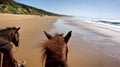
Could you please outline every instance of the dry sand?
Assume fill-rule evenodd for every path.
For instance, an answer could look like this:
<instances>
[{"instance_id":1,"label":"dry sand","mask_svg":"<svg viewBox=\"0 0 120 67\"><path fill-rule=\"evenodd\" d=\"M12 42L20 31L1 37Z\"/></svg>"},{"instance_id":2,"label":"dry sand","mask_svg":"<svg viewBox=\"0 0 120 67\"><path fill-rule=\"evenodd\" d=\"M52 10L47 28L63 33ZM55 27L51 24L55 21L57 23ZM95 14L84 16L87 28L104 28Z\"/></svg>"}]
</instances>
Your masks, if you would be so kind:
<instances>
[{"instance_id":1,"label":"dry sand","mask_svg":"<svg viewBox=\"0 0 120 67\"><path fill-rule=\"evenodd\" d=\"M26 67L42 67L41 58L41 54L42 54L40 50L41 50L39 45L40 45L42 44L39 44L45 40L40 38L42 37L40 37L44 30L46 30L46 31L52 28L53 22L55 22L58 17L48 16L43 17L37 16L24 15L20 15L4 14L0 14L0 28L12 27L13 26L17 27L21 27L20 32L19 30L20 34L20 46L18 50L18 48L14 48L13 51L16 59L20 60L23 61L21 60L26 60L27 64L26 63Z\"/></svg>"}]
</instances>

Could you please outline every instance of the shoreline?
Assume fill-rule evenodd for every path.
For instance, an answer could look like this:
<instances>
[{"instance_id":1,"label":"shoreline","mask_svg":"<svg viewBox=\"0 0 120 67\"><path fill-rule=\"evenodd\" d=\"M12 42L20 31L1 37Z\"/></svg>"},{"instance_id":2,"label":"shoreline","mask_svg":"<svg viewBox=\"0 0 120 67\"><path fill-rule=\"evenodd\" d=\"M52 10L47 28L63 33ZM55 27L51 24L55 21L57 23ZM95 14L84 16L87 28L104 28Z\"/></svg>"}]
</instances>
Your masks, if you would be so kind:
<instances>
[{"instance_id":1,"label":"shoreline","mask_svg":"<svg viewBox=\"0 0 120 67\"><path fill-rule=\"evenodd\" d=\"M82 21L79 25L78 22L70 19L68 17L67 21L66 18L61 18L63 19L59 19L54 25L55 27L49 32L53 33L56 32L60 32L64 33L70 31L68 30L72 30L73 31L72 36L69 42L68 43L68 47L69 51L68 56L68 63L70 67L119 67L120 65L119 59L118 59L115 57L110 56L108 55L110 52L114 52L114 49L118 46L120 45L115 43L114 42L109 42L113 40L112 39L111 37L115 37L118 36L111 33L120 34L115 32L109 33L112 31L105 29L101 28L91 24L82 23ZM108 45L111 43L115 45L112 45L112 47L108 47L110 46ZM112 48L113 46L114 47L113 51L111 50ZM108 50L109 52L107 55L106 53ZM119 48L120 47L116 48L119 49ZM105 54L104 52L105 49Z\"/></svg>"},{"instance_id":2,"label":"shoreline","mask_svg":"<svg viewBox=\"0 0 120 67\"><path fill-rule=\"evenodd\" d=\"M120 37L120 32L116 31L106 28L99 26L96 25L91 23L86 23L85 21L85 23L81 21L77 22L79 21L73 21L68 19L70 18L63 18L65 19L72 22L73 23L69 23L67 24L79 27L82 27L87 30L95 32L99 34L101 34L105 35L109 37L110 37L114 38L111 40L115 40L113 41L120 43L120 39L119 41ZM82 23L79 23L80 22Z\"/></svg>"}]
</instances>

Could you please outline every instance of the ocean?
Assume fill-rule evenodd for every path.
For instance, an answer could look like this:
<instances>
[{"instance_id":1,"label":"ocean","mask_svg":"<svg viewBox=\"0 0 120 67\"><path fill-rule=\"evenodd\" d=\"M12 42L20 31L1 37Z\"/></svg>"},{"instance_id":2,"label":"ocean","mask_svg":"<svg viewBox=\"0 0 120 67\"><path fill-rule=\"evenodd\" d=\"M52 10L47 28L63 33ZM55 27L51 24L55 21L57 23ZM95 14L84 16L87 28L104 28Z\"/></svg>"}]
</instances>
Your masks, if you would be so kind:
<instances>
[{"instance_id":1,"label":"ocean","mask_svg":"<svg viewBox=\"0 0 120 67\"><path fill-rule=\"evenodd\" d=\"M85 23L89 23L92 24L105 28L116 31L120 32L120 20L110 19L105 19L93 18L89 18L77 17L73 17L75 20L82 21Z\"/></svg>"}]
</instances>

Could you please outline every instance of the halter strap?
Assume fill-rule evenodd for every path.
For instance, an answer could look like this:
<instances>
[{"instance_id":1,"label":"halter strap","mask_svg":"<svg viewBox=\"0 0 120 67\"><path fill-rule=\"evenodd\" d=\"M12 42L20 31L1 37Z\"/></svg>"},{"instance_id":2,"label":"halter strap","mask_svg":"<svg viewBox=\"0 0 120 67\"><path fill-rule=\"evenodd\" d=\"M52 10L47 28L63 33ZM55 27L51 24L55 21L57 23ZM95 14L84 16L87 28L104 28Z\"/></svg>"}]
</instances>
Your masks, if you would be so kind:
<instances>
[{"instance_id":1,"label":"halter strap","mask_svg":"<svg viewBox=\"0 0 120 67\"><path fill-rule=\"evenodd\" d=\"M8 52L12 49L12 45L7 41L4 39L0 37L0 52L4 53Z\"/></svg>"},{"instance_id":2,"label":"halter strap","mask_svg":"<svg viewBox=\"0 0 120 67\"><path fill-rule=\"evenodd\" d=\"M0 47L4 46L5 44L9 44L8 41L0 37Z\"/></svg>"},{"instance_id":3,"label":"halter strap","mask_svg":"<svg viewBox=\"0 0 120 67\"><path fill-rule=\"evenodd\" d=\"M9 43L2 43L4 44L0 44L0 48L1 47L5 45Z\"/></svg>"}]
</instances>

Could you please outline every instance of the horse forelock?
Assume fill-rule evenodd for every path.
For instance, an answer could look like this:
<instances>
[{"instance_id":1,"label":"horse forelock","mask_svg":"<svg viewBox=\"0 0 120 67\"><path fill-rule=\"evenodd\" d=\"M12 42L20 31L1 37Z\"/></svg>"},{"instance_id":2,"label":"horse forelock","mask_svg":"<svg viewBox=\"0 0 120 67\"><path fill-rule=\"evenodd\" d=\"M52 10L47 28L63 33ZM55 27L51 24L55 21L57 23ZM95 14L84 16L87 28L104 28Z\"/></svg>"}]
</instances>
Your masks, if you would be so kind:
<instances>
[{"instance_id":1,"label":"horse forelock","mask_svg":"<svg viewBox=\"0 0 120 67\"><path fill-rule=\"evenodd\" d=\"M51 40L47 41L44 43L43 44L43 48L44 46L45 50L49 50L54 52L57 51L55 52L60 52L62 50L61 47L65 42L64 43L64 38L60 35L62 34L56 34Z\"/></svg>"}]
</instances>

